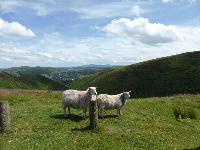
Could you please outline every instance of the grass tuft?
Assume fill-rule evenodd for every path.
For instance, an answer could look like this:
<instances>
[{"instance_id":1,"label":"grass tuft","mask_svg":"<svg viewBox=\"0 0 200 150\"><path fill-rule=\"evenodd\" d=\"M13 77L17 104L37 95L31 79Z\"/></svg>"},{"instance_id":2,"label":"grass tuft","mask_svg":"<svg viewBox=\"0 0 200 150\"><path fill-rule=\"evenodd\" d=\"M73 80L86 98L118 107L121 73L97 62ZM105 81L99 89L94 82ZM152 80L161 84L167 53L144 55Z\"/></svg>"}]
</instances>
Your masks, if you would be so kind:
<instances>
[{"instance_id":1,"label":"grass tuft","mask_svg":"<svg viewBox=\"0 0 200 150\"><path fill-rule=\"evenodd\" d=\"M173 107L173 112L175 116L176 119L188 119L186 118L191 119L197 119L196 112L195 113L194 109L185 107L179 108L181 107L175 107L174 109Z\"/></svg>"}]
</instances>

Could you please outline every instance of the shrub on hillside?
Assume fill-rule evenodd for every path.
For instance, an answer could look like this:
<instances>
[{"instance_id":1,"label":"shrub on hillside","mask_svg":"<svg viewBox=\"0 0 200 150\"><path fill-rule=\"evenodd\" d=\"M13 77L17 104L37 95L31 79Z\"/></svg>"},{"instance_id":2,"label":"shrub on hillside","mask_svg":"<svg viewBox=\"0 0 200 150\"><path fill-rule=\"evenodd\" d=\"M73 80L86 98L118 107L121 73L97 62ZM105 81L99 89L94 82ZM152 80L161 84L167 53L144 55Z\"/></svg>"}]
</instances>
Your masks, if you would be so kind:
<instances>
[{"instance_id":1,"label":"shrub on hillside","mask_svg":"<svg viewBox=\"0 0 200 150\"><path fill-rule=\"evenodd\" d=\"M173 112L175 116L176 119L186 119L187 118L192 119L196 119L197 117L196 116L196 112L191 108L190 108L182 107L184 108L176 107L174 109L173 107Z\"/></svg>"}]
</instances>

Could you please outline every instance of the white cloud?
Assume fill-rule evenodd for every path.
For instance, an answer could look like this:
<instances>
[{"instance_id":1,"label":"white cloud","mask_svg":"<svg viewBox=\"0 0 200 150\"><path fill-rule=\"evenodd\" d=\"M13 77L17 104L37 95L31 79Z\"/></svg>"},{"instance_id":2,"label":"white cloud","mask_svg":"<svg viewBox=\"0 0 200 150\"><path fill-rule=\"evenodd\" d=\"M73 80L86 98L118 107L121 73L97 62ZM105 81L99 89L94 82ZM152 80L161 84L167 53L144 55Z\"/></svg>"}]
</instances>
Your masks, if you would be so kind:
<instances>
[{"instance_id":1,"label":"white cloud","mask_svg":"<svg viewBox=\"0 0 200 150\"><path fill-rule=\"evenodd\" d=\"M183 40L179 40L172 42L160 44L148 44L140 42L133 42L132 38L128 38L120 37L116 36L111 38L109 36L103 37L93 37L74 39L65 39L61 34L57 32L45 35L42 39L29 46L21 46L14 43L0 43L0 68L4 67L19 66L25 65L34 66L56 66L54 67L63 66L69 66L89 64L105 64L124 65L131 64L143 61L160 57L172 55L185 52L194 51L200 50L200 44L199 46L200 36L200 27L184 27L176 26L177 32L181 32L185 38Z\"/></svg>"},{"instance_id":2,"label":"white cloud","mask_svg":"<svg viewBox=\"0 0 200 150\"><path fill-rule=\"evenodd\" d=\"M34 12L37 16L45 17L46 16L56 12L62 12L73 11L79 14L81 18L87 19L106 18L121 16L127 17L128 16L141 16L144 12L144 10L138 5L142 4L143 6L144 2L136 2L129 0L118 1L112 2L106 2L87 0L75 0L77 1L71 0L50 0L46 1L42 0L36 0L32 1L28 0L19 0L21 1L13 0L0 0L0 12L16 12L18 11L22 8L27 8Z\"/></svg>"},{"instance_id":3,"label":"white cloud","mask_svg":"<svg viewBox=\"0 0 200 150\"><path fill-rule=\"evenodd\" d=\"M131 11L133 14L134 15L138 17L140 17L144 12L144 10L138 5L134 5L131 10Z\"/></svg>"},{"instance_id":4,"label":"white cloud","mask_svg":"<svg viewBox=\"0 0 200 150\"><path fill-rule=\"evenodd\" d=\"M25 66L23 65L37 66L43 64L46 66L47 66L52 63L53 60L55 64L55 59L52 59L52 58L51 54L40 52L36 51L32 49L29 49L29 47L20 47L19 45L12 43L9 42L5 43L0 43L0 68L10 67L17 66Z\"/></svg>"},{"instance_id":5,"label":"white cloud","mask_svg":"<svg viewBox=\"0 0 200 150\"><path fill-rule=\"evenodd\" d=\"M72 6L71 10L72 10L79 13L82 19L83 18L89 19L100 18L109 18L123 16L131 16L131 17L136 16L140 16L145 13L144 12L144 11L136 2L125 0L127 1L122 1L114 2L99 4L92 4L92 3L87 6L83 6L79 7L75 6Z\"/></svg>"},{"instance_id":6,"label":"white cloud","mask_svg":"<svg viewBox=\"0 0 200 150\"><path fill-rule=\"evenodd\" d=\"M191 3L200 2L200 0L162 0L162 2L167 3L172 2L170 3L175 2L179 2L177 3L182 2L187 2Z\"/></svg>"},{"instance_id":7,"label":"white cloud","mask_svg":"<svg viewBox=\"0 0 200 150\"><path fill-rule=\"evenodd\" d=\"M44 17L52 13L56 12L60 12L65 10L66 11L68 7L67 3L61 0L62 1L50 0L47 1L43 0L36 0L32 1L26 0L1 0L0 3L0 12L3 13L12 12L16 12L20 11L21 8L27 8L32 12L33 12L38 16Z\"/></svg>"},{"instance_id":8,"label":"white cloud","mask_svg":"<svg viewBox=\"0 0 200 150\"><path fill-rule=\"evenodd\" d=\"M171 2L173 2L173 0L162 0L162 2L166 3Z\"/></svg>"},{"instance_id":9,"label":"white cloud","mask_svg":"<svg viewBox=\"0 0 200 150\"><path fill-rule=\"evenodd\" d=\"M16 36L29 37L33 37L36 35L30 30L32 29L28 29L24 26L17 22L10 22L10 23L0 18L0 36Z\"/></svg>"},{"instance_id":10,"label":"white cloud","mask_svg":"<svg viewBox=\"0 0 200 150\"><path fill-rule=\"evenodd\" d=\"M1 0L0 3L0 12L12 12L15 6L18 6L19 3L17 1L13 0Z\"/></svg>"},{"instance_id":11,"label":"white cloud","mask_svg":"<svg viewBox=\"0 0 200 150\"><path fill-rule=\"evenodd\" d=\"M112 22L104 27L103 26L103 31L104 31L112 35L118 36L121 37L133 38L134 41L137 41L148 44L152 44L167 43L172 42L183 39L182 35L180 34L174 26L170 25L166 25L158 23L150 23L148 19L144 18L137 18L133 20L128 19L124 18L120 18L122 19L116 19L112 20Z\"/></svg>"}]
</instances>

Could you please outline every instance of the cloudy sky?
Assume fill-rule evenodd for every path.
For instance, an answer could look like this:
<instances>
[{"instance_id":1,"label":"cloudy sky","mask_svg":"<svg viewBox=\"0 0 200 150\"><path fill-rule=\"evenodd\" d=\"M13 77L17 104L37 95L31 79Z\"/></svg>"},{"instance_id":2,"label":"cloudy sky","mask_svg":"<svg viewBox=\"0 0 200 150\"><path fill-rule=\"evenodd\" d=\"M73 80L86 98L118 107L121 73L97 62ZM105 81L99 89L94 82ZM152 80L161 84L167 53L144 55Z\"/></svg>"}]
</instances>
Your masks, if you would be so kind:
<instances>
[{"instance_id":1,"label":"cloudy sky","mask_svg":"<svg viewBox=\"0 0 200 150\"><path fill-rule=\"evenodd\" d=\"M103 64L124 65L131 64L150 59L186 52L200 50L200 0L36 0L32 1L28 0L0 0L0 68L29 65L27 66L46 66L63 67L90 64Z\"/></svg>"}]
</instances>

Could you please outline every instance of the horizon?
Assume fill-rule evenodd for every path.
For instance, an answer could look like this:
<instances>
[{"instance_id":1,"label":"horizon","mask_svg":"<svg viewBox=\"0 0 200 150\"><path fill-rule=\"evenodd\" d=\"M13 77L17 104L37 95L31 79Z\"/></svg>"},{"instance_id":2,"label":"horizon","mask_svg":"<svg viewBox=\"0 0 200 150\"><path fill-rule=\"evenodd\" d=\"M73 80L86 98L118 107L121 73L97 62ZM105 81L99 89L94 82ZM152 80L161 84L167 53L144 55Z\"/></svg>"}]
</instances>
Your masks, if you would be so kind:
<instances>
[{"instance_id":1,"label":"horizon","mask_svg":"<svg viewBox=\"0 0 200 150\"><path fill-rule=\"evenodd\" d=\"M108 66L112 67L117 66L126 66L124 65L118 65L104 64L85 64L87 65L73 66L60 67L58 66L59 67L47 66L14 66L6 68L0 68L1 69L17 68L24 67L30 67L34 68L34 67L49 68L73 68L80 67L91 66L95 65L93 66Z\"/></svg>"},{"instance_id":2,"label":"horizon","mask_svg":"<svg viewBox=\"0 0 200 150\"><path fill-rule=\"evenodd\" d=\"M0 68L3 69L14 67L27 66L34 67L38 66L43 67L64 67L64 68L95 64L96 65L117 65L122 66L134 64L145 61L183 53L187 52L200 51L200 43L200 0L140 0L110 0L112 1L98 0L59 0L61 1L51 0L46 1L40 0L32 1L20 0L2 0L0 3Z\"/></svg>"},{"instance_id":3,"label":"horizon","mask_svg":"<svg viewBox=\"0 0 200 150\"><path fill-rule=\"evenodd\" d=\"M118 66L124 67L126 66L138 64L144 62L146 62L158 59L162 59L162 58L174 56L182 54L197 52L200 52L200 51L197 50L197 51L188 52L180 53L172 55L160 57L156 58L150 59L145 60L130 64L125 65L109 64L88 64L73 66L25 66L27 65L21 66L13 66L6 68L0 68L1 69L17 68L24 67L30 67L34 68L35 67L50 68L74 68L79 67L90 66L94 66L92 65L97 66L109 66L113 67Z\"/></svg>"}]
</instances>

